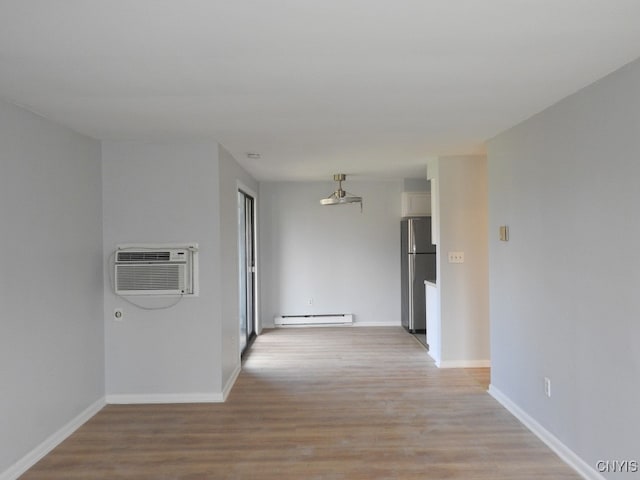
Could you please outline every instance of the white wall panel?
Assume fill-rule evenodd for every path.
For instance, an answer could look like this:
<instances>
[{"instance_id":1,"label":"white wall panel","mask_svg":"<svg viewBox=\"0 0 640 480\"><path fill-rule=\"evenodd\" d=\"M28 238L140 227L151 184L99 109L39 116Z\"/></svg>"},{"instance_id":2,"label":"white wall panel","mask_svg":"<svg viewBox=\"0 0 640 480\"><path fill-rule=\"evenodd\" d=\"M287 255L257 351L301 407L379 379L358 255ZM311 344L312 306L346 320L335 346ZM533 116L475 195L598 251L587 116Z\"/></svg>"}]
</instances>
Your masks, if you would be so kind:
<instances>
[{"instance_id":1,"label":"white wall panel","mask_svg":"<svg viewBox=\"0 0 640 480\"><path fill-rule=\"evenodd\" d=\"M104 362L102 304L102 239L100 148L99 143L15 106L0 102L0 249L3 253L0 281L0 303L2 307L0 334L0 474L104 397Z\"/></svg>"},{"instance_id":2,"label":"white wall panel","mask_svg":"<svg viewBox=\"0 0 640 480\"><path fill-rule=\"evenodd\" d=\"M363 213L358 204L331 206L321 206L319 200L329 195L335 188L334 182L260 183L260 237L262 316L265 325L273 325L274 315L354 313L356 323L400 324L400 206L403 181L350 181L348 177L343 188L364 198Z\"/></svg>"},{"instance_id":3,"label":"white wall panel","mask_svg":"<svg viewBox=\"0 0 640 480\"><path fill-rule=\"evenodd\" d=\"M640 62L636 61L489 141L491 336L493 368L492 385L595 469L598 460L637 460L637 433L640 428L640 387L640 350L636 339L640 338L639 255L633 250L640 241L640 222L638 218L640 165ZM509 225L509 242L499 242L497 233L500 225ZM544 376L552 380L551 399L544 396Z\"/></svg>"}]
</instances>

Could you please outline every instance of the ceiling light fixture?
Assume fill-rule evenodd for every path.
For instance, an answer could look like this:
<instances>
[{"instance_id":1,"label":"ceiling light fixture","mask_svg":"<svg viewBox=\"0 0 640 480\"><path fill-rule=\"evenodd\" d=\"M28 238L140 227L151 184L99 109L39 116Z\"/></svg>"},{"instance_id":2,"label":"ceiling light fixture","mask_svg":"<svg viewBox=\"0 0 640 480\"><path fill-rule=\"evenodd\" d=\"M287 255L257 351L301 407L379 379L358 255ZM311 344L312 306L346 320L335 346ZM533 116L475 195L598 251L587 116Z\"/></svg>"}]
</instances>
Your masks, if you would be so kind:
<instances>
[{"instance_id":1,"label":"ceiling light fixture","mask_svg":"<svg viewBox=\"0 0 640 480\"><path fill-rule=\"evenodd\" d=\"M338 189L335 191L328 197L320 200L321 205L337 205L355 203L360 203L361 211L362 213L362 203L363 205L362 197L356 196L342 189L342 182L346 180L346 174L334 174L333 178L338 184Z\"/></svg>"}]
</instances>

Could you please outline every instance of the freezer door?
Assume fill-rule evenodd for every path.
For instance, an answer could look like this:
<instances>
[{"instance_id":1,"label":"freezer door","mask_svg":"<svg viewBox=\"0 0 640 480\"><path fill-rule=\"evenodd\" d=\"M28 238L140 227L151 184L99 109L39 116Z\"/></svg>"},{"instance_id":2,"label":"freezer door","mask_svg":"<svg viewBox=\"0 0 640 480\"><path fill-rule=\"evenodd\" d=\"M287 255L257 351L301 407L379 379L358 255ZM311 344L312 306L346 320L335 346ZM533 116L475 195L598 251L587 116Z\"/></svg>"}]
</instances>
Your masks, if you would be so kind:
<instances>
[{"instance_id":1,"label":"freezer door","mask_svg":"<svg viewBox=\"0 0 640 480\"><path fill-rule=\"evenodd\" d=\"M408 219L408 249L409 253L430 253L435 252L436 247L432 244L431 233L431 217L421 217L419 218L412 218Z\"/></svg>"}]
</instances>

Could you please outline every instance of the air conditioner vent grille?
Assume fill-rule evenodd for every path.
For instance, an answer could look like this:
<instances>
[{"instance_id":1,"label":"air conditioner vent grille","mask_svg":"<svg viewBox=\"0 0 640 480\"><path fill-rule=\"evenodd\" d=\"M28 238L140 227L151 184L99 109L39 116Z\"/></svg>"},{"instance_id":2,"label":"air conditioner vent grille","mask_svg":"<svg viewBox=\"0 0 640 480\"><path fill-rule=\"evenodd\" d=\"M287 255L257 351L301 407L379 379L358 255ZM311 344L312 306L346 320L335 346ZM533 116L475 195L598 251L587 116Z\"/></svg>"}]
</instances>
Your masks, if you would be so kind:
<instances>
[{"instance_id":1,"label":"air conditioner vent grille","mask_svg":"<svg viewBox=\"0 0 640 480\"><path fill-rule=\"evenodd\" d=\"M165 262L170 260L171 256L170 251L122 251L117 253L117 262Z\"/></svg>"},{"instance_id":2,"label":"air conditioner vent grille","mask_svg":"<svg viewBox=\"0 0 640 480\"><path fill-rule=\"evenodd\" d=\"M148 291L184 291L185 287L185 280L184 275L185 265L181 264L167 264L165 265L118 265L116 270L118 290L122 292L143 290Z\"/></svg>"},{"instance_id":3,"label":"air conditioner vent grille","mask_svg":"<svg viewBox=\"0 0 640 480\"><path fill-rule=\"evenodd\" d=\"M197 243L167 246L160 246L156 244L140 244L118 245L115 254L115 260L113 264L113 282L114 292L119 295L189 295L198 296L197 264L198 252Z\"/></svg>"}]
</instances>

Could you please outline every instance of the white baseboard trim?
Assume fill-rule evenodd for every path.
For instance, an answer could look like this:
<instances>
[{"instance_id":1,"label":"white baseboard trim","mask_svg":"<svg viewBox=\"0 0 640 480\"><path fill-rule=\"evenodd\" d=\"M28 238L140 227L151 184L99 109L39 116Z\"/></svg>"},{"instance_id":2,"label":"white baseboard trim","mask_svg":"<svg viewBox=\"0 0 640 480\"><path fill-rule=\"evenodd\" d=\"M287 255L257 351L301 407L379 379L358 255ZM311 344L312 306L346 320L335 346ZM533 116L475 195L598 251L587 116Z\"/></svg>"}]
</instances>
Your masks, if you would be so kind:
<instances>
[{"instance_id":1,"label":"white baseboard trim","mask_svg":"<svg viewBox=\"0 0 640 480\"><path fill-rule=\"evenodd\" d=\"M355 321L352 323L324 323L290 324L284 325L276 324L272 327L268 326L263 327L266 329L293 328L308 328L331 327L379 327L401 327L401 324L397 322L363 322Z\"/></svg>"},{"instance_id":2,"label":"white baseboard trim","mask_svg":"<svg viewBox=\"0 0 640 480\"><path fill-rule=\"evenodd\" d=\"M225 402L241 371L241 367L239 364L230 377L221 393L186 393L164 394L112 394L106 396L106 404L148 404L191 403L221 403Z\"/></svg>"},{"instance_id":3,"label":"white baseboard trim","mask_svg":"<svg viewBox=\"0 0 640 480\"><path fill-rule=\"evenodd\" d=\"M227 399L238 377L241 372L241 367L242 366L238 365L226 383L222 393L223 402L225 402Z\"/></svg>"},{"instance_id":4,"label":"white baseboard trim","mask_svg":"<svg viewBox=\"0 0 640 480\"><path fill-rule=\"evenodd\" d=\"M513 401L494 386L490 385L488 391L489 394L503 406L562 459L567 464L586 480L606 480L603 476L540 424L517 405Z\"/></svg>"},{"instance_id":5,"label":"white baseboard trim","mask_svg":"<svg viewBox=\"0 0 640 480\"><path fill-rule=\"evenodd\" d=\"M74 432L87 421L102 409L106 404L104 398L101 398L88 407L82 412L61 428L50 436L25 456L2 473L0 475L0 480L15 480L23 474Z\"/></svg>"},{"instance_id":6,"label":"white baseboard trim","mask_svg":"<svg viewBox=\"0 0 640 480\"><path fill-rule=\"evenodd\" d=\"M220 403L225 401L222 393L177 393L175 394L112 394L106 396L106 404L154 404L187 403Z\"/></svg>"},{"instance_id":7,"label":"white baseboard trim","mask_svg":"<svg viewBox=\"0 0 640 480\"><path fill-rule=\"evenodd\" d=\"M333 315L292 315L278 316L274 317L274 325L278 327L295 326L301 326L306 325L310 326L329 325L349 325L353 324L353 314L337 314Z\"/></svg>"},{"instance_id":8,"label":"white baseboard trim","mask_svg":"<svg viewBox=\"0 0 640 480\"><path fill-rule=\"evenodd\" d=\"M492 365L490 360L436 360L436 366L439 368L488 368Z\"/></svg>"}]
</instances>

